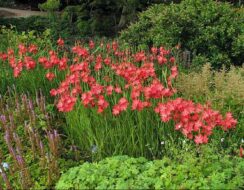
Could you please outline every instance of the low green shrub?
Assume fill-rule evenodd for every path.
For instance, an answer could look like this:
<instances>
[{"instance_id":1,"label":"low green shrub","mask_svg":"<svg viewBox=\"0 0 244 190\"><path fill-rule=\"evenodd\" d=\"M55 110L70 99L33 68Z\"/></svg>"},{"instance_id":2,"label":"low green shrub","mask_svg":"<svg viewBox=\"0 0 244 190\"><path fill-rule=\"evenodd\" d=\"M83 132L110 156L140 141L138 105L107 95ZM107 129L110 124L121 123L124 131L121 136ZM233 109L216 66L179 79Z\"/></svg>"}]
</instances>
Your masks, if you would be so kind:
<instances>
[{"instance_id":1,"label":"low green shrub","mask_svg":"<svg viewBox=\"0 0 244 190\"><path fill-rule=\"evenodd\" d=\"M142 46L147 45L154 45L158 46L162 45L167 46L174 46L180 43L182 50L188 49L192 54L193 58L192 62L195 64L200 65L209 61L213 64L213 67L219 67L223 64L229 66L232 62L236 65L242 65L244 58L243 56L244 48L243 44L244 24L243 8L234 8L231 4L208 0L184 0L179 4L173 4L167 5L163 4L159 5L155 5L139 15L139 20L121 33L121 38L130 44Z\"/></svg>"},{"instance_id":2,"label":"low green shrub","mask_svg":"<svg viewBox=\"0 0 244 190\"><path fill-rule=\"evenodd\" d=\"M68 172L63 174L56 186L56 189L135 189L239 189L244 187L244 161L240 158L226 156L222 157L211 152L213 154L203 154L198 157L189 153L184 153L184 156L179 156L182 158L172 160L168 158L164 158L160 160L149 161L142 157L140 158L131 158L127 156L119 156L108 158L97 163L86 163L78 167L71 168Z\"/></svg>"},{"instance_id":3,"label":"low green shrub","mask_svg":"<svg viewBox=\"0 0 244 190\"><path fill-rule=\"evenodd\" d=\"M49 11L53 12L51 11L55 11L59 9L60 5L60 0L47 0L46 2L38 5L38 7L42 10Z\"/></svg>"},{"instance_id":4,"label":"low green shrub","mask_svg":"<svg viewBox=\"0 0 244 190\"><path fill-rule=\"evenodd\" d=\"M50 27L50 25L49 21L47 17L35 16L30 16L32 17L10 18L0 18L0 26L5 26L9 28L11 28L11 26L15 26L16 30L20 32L27 32L33 30L35 30L41 33L46 30L46 29Z\"/></svg>"}]
</instances>

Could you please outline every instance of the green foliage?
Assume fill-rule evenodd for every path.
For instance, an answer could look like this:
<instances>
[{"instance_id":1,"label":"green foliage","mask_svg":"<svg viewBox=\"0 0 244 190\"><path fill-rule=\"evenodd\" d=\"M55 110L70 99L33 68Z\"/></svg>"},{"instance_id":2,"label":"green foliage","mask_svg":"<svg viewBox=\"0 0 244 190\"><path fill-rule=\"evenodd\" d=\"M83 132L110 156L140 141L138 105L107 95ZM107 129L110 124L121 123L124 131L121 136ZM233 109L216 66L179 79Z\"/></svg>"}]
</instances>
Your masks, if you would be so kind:
<instances>
[{"instance_id":1,"label":"green foliage","mask_svg":"<svg viewBox=\"0 0 244 190\"><path fill-rule=\"evenodd\" d=\"M114 36L118 31L126 26L131 20L135 21L138 12L143 10L152 3L156 3L158 1L147 1L131 0L127 1L123 0L109 0L105 1L95 0L91 0L87 1L83 1L79 3L79 5L68 6L64 8L62 15L62 21L63 29L70 34L80 36Z\"/></svg>"},{"instance_id":2,"label":"green foliage","mask_svg":"<svg viewBox=\"0 0 244 190\"><path fill-rule=\"evenodd\" d=\"M41 4L39 4L39 8L42 10L47 11L51 11L51 12L59 9L60 5L60 0L47 0L45 3Z\"/></svg>"},{"instance_id":3,"label":"green foliage","mask_svg":"<svg viewBox=\"0 0 244 190\"><path fill-rule=\"evenodd\" d=\"M181 43L182 50L186 49L191 51L192 55L196 55L197 60L193 60L193 64L203 64L208 58L214 67L219 67L223 64L229 66L232 62L236 65L241 65L243 61L243 37L244 19L243 8L236 9L229 4L208 0L183 0L180 4L158 5L153 6L139 15L139 21L133 24L121 34L121 38L130 44L137 45L145 44L150 46L154 44L154 45L158 46L162 45L167 46L174 46Z\"/></svg>"},{"instance_id":4,"label":"green foliage","mask_svg":"<svg viewBox=\"0 0 244 190\"><path fill-rule=\"evenodd\" d=\"M66 173L63 174L56 186L56 189L236 189L244 187L244 161L240 158L226 156L222 157L207 149L204 153L199 156L191 153L185 153L172 160L166 157L161 160L147 161L144 157L136 158L131 158L127 156L119 156L108 158L97 163L86 163L78 167L72 168Z\"/></svg>"},{"instance_id":5,"label":"green foliage","mask_svg":"<svg viewBox=\"0 0 244 190\"><path fill-rule=\"evenodd\" d=\"M107 111L103 114L97 114L97 109L88 109L78 104L75 109L65 115L67 126L65 130L68 135L74 142L77 145L91 158L94 160L98 160L108 156L126 154L132 156L143 156L149 158L161 157L163 148L160 143L163 141L168 141L168 143L174 145L181 144L183 137L180 137L180 133L174 132L173 122L163 124L158 116L154 114L153 109L145 110L138 113L134 111L129 110L117 117L113 117L111 111ZM118 98L113 97L112 102L116 102Z\"/></svg>"},{"instance_id":6,"label":"green foliage","mask_svg":"<svg viewBox=\"0 0 244 190\"><path fill-rule=\"evenodd\" d=\"M30 16L32 17L28 17L24 18L25 17L19 18L0 18L0 22L2 26L6 26L6 27L10 28L14 26L16 31L21 32L26 32L34 30L39 32L40 33L44 32L47 28L51 28L50 27L49 19L47 17L35 16Z\"/></svg>"}]
</instances>

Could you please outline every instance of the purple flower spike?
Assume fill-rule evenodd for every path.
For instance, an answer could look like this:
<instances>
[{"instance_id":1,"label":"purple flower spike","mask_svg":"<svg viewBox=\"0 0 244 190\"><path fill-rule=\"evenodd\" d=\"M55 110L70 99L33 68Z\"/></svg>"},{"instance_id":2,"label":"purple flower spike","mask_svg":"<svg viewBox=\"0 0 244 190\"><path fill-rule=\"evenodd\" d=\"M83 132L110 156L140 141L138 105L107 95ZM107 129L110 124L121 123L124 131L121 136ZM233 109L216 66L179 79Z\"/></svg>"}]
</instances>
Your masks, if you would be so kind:
<instances>
[{"instance_id":1,"label":"purple flower spike","mask_svg":"<svg viewBox=\"0 0 244 190\"><path fill-rule=\"evenodd\" d=\"M0 119L3 124L6 124L6 116L4 115L0 115Z\"/></svg>"}]
</instances>

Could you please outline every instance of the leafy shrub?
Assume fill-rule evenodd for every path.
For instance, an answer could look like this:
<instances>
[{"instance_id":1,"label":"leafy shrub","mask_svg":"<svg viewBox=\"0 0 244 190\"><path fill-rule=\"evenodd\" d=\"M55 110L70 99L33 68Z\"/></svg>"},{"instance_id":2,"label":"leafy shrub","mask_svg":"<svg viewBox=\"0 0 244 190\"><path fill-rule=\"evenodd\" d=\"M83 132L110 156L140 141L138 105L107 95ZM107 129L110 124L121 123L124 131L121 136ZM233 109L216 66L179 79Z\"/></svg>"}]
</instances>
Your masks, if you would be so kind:
<instances>
[{"instance_id":1,"label":"leafy shrub","mask_svg":"<svg viewBox=\"0 0 244 190\"><path fill-rule=\"evenodd\" d=\"M41 10L50 11L54 11L59 9L60 5L60 0L48 0L44 3L38 5L40 6L38 6Z\"/></svg>"},{"instance_id":2,"label":"leafy shrub","mask_svg":"<svg viewBox=\"0 0 244 190\"><path fill-rule=\"evenodd\" d=\"M238 9L233 7L229 4L210 0L183 0L180 4L160 5L155 5L139 15L139 21L133 24L127 29L122 32L121 39L123 39L127 42L134 45L141 45L145 44L149 46L153 44L157 46L163 45L168 46L174 46L180 43L183 50L186 49L191 51L193 55L202 57L199 62L193 59L193 63L198 64L206 63L207 58L212 63L214 67L219 67L223 64L228 65L233 62L236 65L241 65L243 62L243 54L244 50L243 45L244 23L243 8Z\"/></svg>"},{"instance_id":3,"label":"leafy shrub","mask_svg":"<svg viewBox=\"0 0 244 190\"><path fill-rule=\"evenodd\" d=\"M78 167L72 168L66 173L63 174L56 186L56 189L236 189L244 187L244 161L240 158L231 158L228 156L221 157L212 152L212 155L200 155L200 157L187 153L185 153L181 160L176 159L172 160L168 158L164 158L161 160L148 161L144 158L131 158L127 156L119 156L108 158L97 163L86 163Z\"/></svg>"},{"instance_id":4,"label":"leafy shrub","mask_svg":"<svg viewBox=\"0 0 244 190\"><path fill-rule=\"evenodd\" d=\"M10 28L14 26L17 31L20 32L26 32L34 30L39 32L40 33L44 32L47 28L51 28L50 27L49 19L47 17L35 16L30 16L32 17L12 18L0 18L0 22L2 26L6 26L6 27Z\"/></svg>"}]
</instances>

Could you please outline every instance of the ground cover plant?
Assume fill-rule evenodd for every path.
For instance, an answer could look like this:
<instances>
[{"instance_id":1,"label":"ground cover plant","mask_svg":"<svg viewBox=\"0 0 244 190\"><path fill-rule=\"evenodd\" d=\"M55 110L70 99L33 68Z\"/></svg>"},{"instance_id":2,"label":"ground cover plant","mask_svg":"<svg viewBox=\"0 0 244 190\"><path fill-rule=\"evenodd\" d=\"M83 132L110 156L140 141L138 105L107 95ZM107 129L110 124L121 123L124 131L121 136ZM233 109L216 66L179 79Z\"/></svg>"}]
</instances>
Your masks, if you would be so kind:
<instances>
[{"instance_id":1,"label":"ground cover plant","mask_svg":"<svg viewBox=\"0 0 244 190\"><path fill-rule=\"evenodd\" d=\"M190 188L199 189L238 189L244 187L243 179L244 181L244 161L240 158L229 158L231 157L217 155L213 152L209 151L213 155L201 155L198 157L191 153L184 153L184 157L179 160L177 159L172 160L166 157L161 160L157 160L149 161L142 157L138 158L131 158L127 156L117 156L105 159L97 163L86 163L80 166L72 168L66 173L62 175L56 186L56 189L192 189Z\"/></svg>"}]
</instances>

